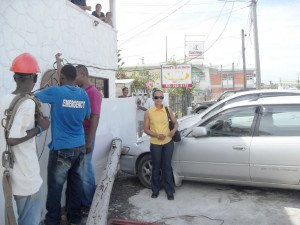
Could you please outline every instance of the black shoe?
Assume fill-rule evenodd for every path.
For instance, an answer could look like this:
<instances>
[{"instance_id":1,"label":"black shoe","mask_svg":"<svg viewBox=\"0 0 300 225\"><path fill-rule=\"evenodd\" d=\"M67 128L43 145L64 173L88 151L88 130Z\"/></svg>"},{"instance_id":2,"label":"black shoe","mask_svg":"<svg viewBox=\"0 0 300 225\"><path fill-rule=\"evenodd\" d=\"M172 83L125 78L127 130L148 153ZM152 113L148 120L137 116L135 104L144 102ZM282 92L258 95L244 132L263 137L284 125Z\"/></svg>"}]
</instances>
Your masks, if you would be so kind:
<instances>
[{"instance_id":1,"label":"black shoe","mask_svg":"<svg viewBox=\"0 0 300 225\"><path fill-rule=\"evenodd\" d=\"M152 193L151 198L157 198L159 194L160 193Z\"/></svg>"},{"instance_id":2,"label":"black shoe","mask_svg":"<svg viewBox=\"0 0 300 225\"><path fill-rule=\"evenodd\" d=\"M174 196L173 193L167 193L167 199L170 200L174 200Z\"/></svg>"}]
</instances>

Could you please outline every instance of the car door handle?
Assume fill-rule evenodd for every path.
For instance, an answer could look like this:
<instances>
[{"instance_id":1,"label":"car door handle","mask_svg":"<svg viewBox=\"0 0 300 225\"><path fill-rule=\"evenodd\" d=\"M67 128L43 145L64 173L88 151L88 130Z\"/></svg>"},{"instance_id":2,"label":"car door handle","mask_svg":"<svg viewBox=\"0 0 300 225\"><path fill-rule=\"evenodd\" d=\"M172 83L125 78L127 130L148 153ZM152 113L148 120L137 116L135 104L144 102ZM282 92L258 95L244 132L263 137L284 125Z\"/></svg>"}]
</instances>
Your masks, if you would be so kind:
<instances>
[{"instance_id":1,"label":"car door handle","mask_svg":"<svg viewBox=\"0 0 300 225\"><path fill-rule=\"evenodd\" d=\"M231 147L235 150L243 151L247 149L247 147L245 146L236 145L236 146Z\"/></svg>"}]
</instances>

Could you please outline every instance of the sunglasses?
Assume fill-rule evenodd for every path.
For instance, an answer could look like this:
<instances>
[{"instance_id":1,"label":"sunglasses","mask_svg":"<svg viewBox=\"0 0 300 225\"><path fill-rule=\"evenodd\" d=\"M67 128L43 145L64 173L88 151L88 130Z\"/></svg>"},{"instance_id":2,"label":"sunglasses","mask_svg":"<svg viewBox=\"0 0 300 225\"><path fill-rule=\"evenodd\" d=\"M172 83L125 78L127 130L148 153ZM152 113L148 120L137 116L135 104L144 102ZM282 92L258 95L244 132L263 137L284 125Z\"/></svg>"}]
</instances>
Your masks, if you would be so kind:
<instances>
[{"instance_id":1,"label":"sunglasses","mask_svg":"<svg viewBox=\"0 0 300 225\"><path fill-rule=\"evenodd\" d=\"M164 99L164 96L155 96L153 97L155 100L160 99L162 99L160 100Z\"/></svg>"}]
</instances>

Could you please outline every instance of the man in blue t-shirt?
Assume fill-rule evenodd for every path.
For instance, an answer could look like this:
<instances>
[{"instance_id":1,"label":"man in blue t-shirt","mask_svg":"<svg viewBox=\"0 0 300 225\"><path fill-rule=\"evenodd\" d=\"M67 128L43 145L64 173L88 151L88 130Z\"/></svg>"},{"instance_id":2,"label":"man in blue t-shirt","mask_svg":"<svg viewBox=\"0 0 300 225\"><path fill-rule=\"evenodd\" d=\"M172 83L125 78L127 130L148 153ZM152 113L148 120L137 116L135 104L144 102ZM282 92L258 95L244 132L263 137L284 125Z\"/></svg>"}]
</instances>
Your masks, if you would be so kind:
<instances>
[{"instance_id":1,"label":"man in blue t-shirt","mask_svg":"<svg viewBox=\"0 0 300 225\"><path fill-rule=\"evenodd\" d=\"M66 210L68 219L71 224L81 224L81 213L80 209L81 203L82 183L80 175L80 167L85 151L85 141L84 130L82 124L85 118L89 118L90 112L90 104L89 99L85 91L77 86L75 86L76 70L74 66L68 64L63 66L60 72L60 82L61 86L53 86L34 94L40 101L51 105L51 129L52 139L49 145L50 150L48 164L47 178L48 192L46 206L47 212L45 220L45 225L55 225L60 224L61 218L61 197L63 186L69 175L69 180L68 203ZM57 53L56 58L61 57Z\"/></svg>"}]
</instances>

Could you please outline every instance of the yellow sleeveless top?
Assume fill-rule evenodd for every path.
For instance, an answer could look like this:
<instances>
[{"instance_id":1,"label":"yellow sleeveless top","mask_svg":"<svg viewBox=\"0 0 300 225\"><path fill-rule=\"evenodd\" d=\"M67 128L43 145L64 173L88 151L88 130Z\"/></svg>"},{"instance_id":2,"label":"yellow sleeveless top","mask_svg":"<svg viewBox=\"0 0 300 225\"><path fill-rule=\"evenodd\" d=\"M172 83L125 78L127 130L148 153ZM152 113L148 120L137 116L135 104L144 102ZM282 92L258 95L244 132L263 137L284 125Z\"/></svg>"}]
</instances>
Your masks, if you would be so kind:
<instances>
[{"instance_id":1,"label":"yellow sleeveless top","mask_svg":"<svg viewBox=\"0 0 300 225\"><path fill-rule=\"evenodd\" d=\"M169 132L170 132L168 118L167 113L164 106L162 109L158 109L155 106L149 109L148 109L150 124L150 130L158 134L164 134L167 136L164 140L160 140L156 137L151 137L150 139L150 143L154 144L161 145L165 144L171 141L171 137L168 136Z\"/></svg>"}]
</instances>

